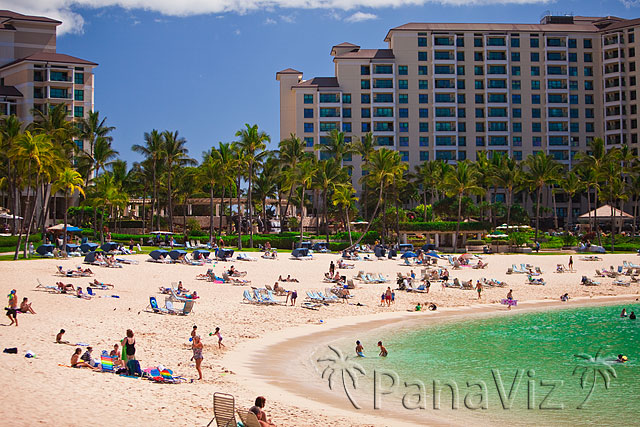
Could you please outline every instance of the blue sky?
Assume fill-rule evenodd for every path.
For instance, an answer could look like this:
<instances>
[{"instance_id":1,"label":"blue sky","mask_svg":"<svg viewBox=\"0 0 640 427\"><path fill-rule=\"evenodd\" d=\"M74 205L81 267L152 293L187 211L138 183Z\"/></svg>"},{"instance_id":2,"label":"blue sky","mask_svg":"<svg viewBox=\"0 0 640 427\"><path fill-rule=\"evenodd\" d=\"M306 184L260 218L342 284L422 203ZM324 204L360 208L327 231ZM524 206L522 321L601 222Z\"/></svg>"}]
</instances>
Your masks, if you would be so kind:
<instances>
[{"instance_id":1,"label":"blue sky","mask_svg":"<svg viewBox=\"0 0 640 427\"><path fill-rule=\"evenodd\" d=\"M195 2L191 0L140 0L130 2L146 8L99 7L95 4L114 4L116 0L49 0L50 4L43 6L36 0L0 0L0 8L61 18L66 22L59 37L57 51L97 62L95 92L96 108L117 129L114 133L114 146L129 163L140 159L129 149L132 144L142 142L144 132L155 128L177 130L187 139L191 155L199 160L202 152L221 141L233 141L235 132L247 123L256 123L271 136L275 146L279 138L279 95L275 72L288 67L303 71L305 78L333 75L333 63L329 54L332 45L347 41L369 48L385 48L384 37L390 28L409 22L537 22L545 11L595 16L612 15L628 18L640 18L640 1L598 0L544 2L521 0L476 0L476 5L470 7L465 0L442 0L436 3L420 0L345 0L332 7L334 0L256 0ZM316 4L316 8L286 8L279 5ZM408 3L421 4L392 7L366 7L376 5ZM130 0L120 0L120 4L128 4Z\"/></svg>"}]
</instances>

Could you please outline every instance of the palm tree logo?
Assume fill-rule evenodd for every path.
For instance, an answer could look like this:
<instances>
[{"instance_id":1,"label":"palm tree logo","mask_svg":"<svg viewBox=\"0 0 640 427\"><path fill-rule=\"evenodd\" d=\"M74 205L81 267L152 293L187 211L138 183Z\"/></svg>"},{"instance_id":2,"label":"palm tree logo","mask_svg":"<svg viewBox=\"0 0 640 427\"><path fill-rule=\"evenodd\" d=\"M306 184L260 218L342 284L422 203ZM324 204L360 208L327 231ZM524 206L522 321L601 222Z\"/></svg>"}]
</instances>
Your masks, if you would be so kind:
<instances>
[{"instance_id":1,"label":"palm tree logo","mask_svg":"<svg viewBox=\"0 0 640 427\"><path fill-rule=\"evenodd\" d=\"M587 395L583 402L576 409L583 409L591 397L595 389L597 383L598 377L602 377L604 382L604 386L608 391L611 381L611 377L618 378L615 370L602 355L602 348L598 350L595 357L583 353L575 355L574 356L583 360L587 365L576 366L572 374L580 373L580 385L583 390L587 387L589 380L591 381L591 386Z\"/></svg>"},{"instance_id":2,"label":"palm tree logo","mask_svg":"<svg viewBox=\"0 0 640 427\"><path fill-rule=\"evenodd\" d=\"M366 375L364 368L358 363L352 360L353 358L345 355L338 349L330 345L329 348L335 355L329 357L316 359L318 363L328 362L322 373L322 378L328 380L329 387L332 391L334 385L337 380L341 379L342 385L349 400L355 409L361 409L360 405L355 401L347 385L348 378L354 390L357 389L358 380L357 373Z\"/></svg>"}]
</instances>

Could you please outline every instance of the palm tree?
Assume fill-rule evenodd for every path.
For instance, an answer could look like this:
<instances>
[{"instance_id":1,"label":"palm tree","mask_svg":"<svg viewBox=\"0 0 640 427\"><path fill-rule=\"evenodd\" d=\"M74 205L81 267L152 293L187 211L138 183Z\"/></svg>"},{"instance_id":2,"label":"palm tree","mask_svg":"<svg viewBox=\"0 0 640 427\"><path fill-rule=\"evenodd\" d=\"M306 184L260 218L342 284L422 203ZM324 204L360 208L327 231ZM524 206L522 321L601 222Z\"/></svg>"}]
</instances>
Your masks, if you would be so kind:
<instances>
[{"instance_id":1,"label":"palm tree","mask_svg":"<svg viewBox=\"0 0 640 427\"><path fill-rule=\"evenodd\" d=\"M327 242L329 241L329 233L327 208L329 196L329 192L338 184L349 180L345 169L341 168L338 160L332 157L331 159L319 161L317 167L317 172L315 176L315 183L318 189L322 190L323 208L323 219L325 226L325 231Z\"/></svg>"},{"instance_id":2,"label":"palm tree","mask_svg":"<svg viewBox=\"0 0 640 427\"><path fill-rule=\"evenodd\" d=\"M303 141L294 134L291 134L289 138L280 141L279 146L280 160L282 164L282 169L285 174L285 185L288 189L287 202L284 211L281 210L281 227L283 230L291 199L295 186L295 182L288 178L294 175L293 171L297 168L297 164L310 154L304 151L305 146Z\"/></svg>"},{"instance_id":3,"label":"palm tree","mask_svg":"<svg viewBox=\"0 0 640 427\"><path fill-rule=\"evenodd\" d=\"M586 185L581 179L575 171L569 171L565 177L562 181L560 185L562 189L568 197L568 209L567 228L570 227L573 221L572 215L572 201L576 194L580 193L586 189Z\"/></svg>"},{"instance_id":4,"label":"palm tree","mask_svg":"<svg viewBox=\"0 0 640 427\"><path fill-rule=\"evenodd\" d=\"M489 191L494 184L495 167L488 155L487 151L479 151L477 154L477 159L474 165L477 172L478 185L485 189L485 193L486 197L485 202L486 202L485 206L488 206L489 221L493 221L493 211L491 208L491 192ZM484 212L481 206L481 220L484 219Z\"/></svg>"},{"instance_id":5,"label":"palm tree","mask_svg":"<svg viewBox=\"0 0 640 427\"><path fill-rule=\"evenodd\" d=\"M561 172L562 166L553 159L553 157L542 152L538 152L536 155L530 154L525 161L525 165L527 169L525 173L525 179L530 187L536 190L536 222L535 241L538 241L539 226L541 197L542 189L546 186L548 182L554 180L557 175Z\"/></svg>"},{"instance_id":6,"label":"palm tree","mask_svg":"<svg viewBox=\"0 0 640 427\"><path fill-rule=\"evenodd\" d=\"M216 154L216 150L212 148L210 152L205 152L203 156L203 161L199 168L199 180L204 184L209 186L210 203L209 237L209 242L213 243L213 232L214 226L213 222L214 212L214 191L216 184L219 181L221 164L219 158Z\"/></svg>"},{"instance_id":7,"label":"palm tree","mask_svg":"<svg viewBox=\"0 0 640 427\"><path fill-rule=\"evenodd\" d=\"M242 241L241 239L242 235L243 215L241 215L241 181L243 177L245 177L248 169L245 154L236 141L231 144L231 150L234 157L233 164L235 175L235 182L237 198L238 220L238 225L237 230L238 234L237 239L237 244L239 251L242 247Z\"/></svg>"},{"instance_id":8,"label":"palm tree","mask_svg":"<svg viewBox=\"0 0 640 427\"><path fill-rule=\"evenodd\" d=\"M599 186L602 181L602 171L603 165L607 163L610 159L610 155L606 151L604 140L601 138L594 138L589 144L589 152L581 152L576 155L576 158L580 167L588 170L592 170L594 174L594 181L590 183L588 191L592 188L595 188L594 213L594 219L595 231L598 239L599 245L602 245L601 238L598 226L597 214L599 190Z\"/></svg>"},{"instance_id":9,"label":"palm tree","mask_svg":"<svg viewBox=\"0 0 640 427\"><path fill-rule=\"evenodd\" d=\"M262 131L258 131L258 125L253 125L245 124L246 128L236 132L236 136L240 138L238 142L239 147L244 151L248 169L248 207L249 213L250 247L253 248L253 208L252 201L253 181L256 165L259 165L262 159L267 155L266 148L266 142L270 142L270 136Z\"/></svg>"},{"instance_id":10,"label":"palm tree","mask_svg":"<svg viewBox=\"0 0 640 427\"><path fill-rule=\"evenodd\" d=\"M173 232L173 205L172 182L172 176L176 167L178 168L189 165L195 164L194 160L187 156L188 150L185 146L187 140L179 136L178 131L171 132L167 130L163 132L163 144L162 155L167 171L168 208L169 218L169 231Z\"/></svg>"},{"instance_id":11,"label":"palm tree","mask_svg":"<svg viewBox=\"0 0 640 427\"><path fill-rule=\"evenodd\" d=\"M611 215L611 251L615 251L615 207L616 201L624 201L628 200L628 196L622 176L622 167L619 161L619 150L612 153L611 161L604 164L601 171L605 180L604 184L600 189L601 196L610 205Z\"/></svg>"},{"instance_id":12,"label":"palm tree","mask_svg":"<svg viewBox=\"0 0 640 427\"><path fill-rule=\"evenodd\" d=\"M438 163L443 161L425 161L424 163L415 166L415 172L411 175L416 184L422 188L422 200L425 207L423 214L423 221L427 222L427 194L430 194L430 203L433 203L434 196L438 183L441 182L441 177L439 174L441 167Z\"/></svg>"},{"instance_id":13,"label":"palm tree","mask_svg":"<svg viewBox=\"0 0 640 427\"><path fill-rule=\"evenodd\" d=\"M366 170L365 166L369 163L369 158L375 149L375 143L372 132L368 132L361 137L357 139L354 144L354 148L355 152L361 156L362 168ZM367 195L366 182L363 180L362 197L363 201L362 205L363 209L363 214L366 219L367 215Z\"/></svg>"},{"instance_id":14,"label":"palm tree","mask_svg":"<svg viewBox=\"0 0 640 427\"><path fill-rule=\"evenodd\" d=\"M187 207L189 199L196 191L201 181L201 169L194 167L184 167L176 170L177 184L175 190L175 197L178 203L182 205L183 217L183 231L185 242L188 237L187 224ZM211 222L211 228L213 225Z\"/></svg>"},{"instance_id":15,"label":"palm tree","mask_svg":"<svg viewBox=\"0 0 640 427\"><path fill-rule=\"evenodd\" d=\"M111 142L104 137L98 137L95 142L93 154L93 161L96 175L100 174L100 169L105 170L107 166L109 166L114 159L116 159L119 153L111 147Z\"/></svg>"},{"instance_id":16,"label":"palm tree","mask_svg":"<svg viewBox=\"0 0 640 427\"><path fill-rule=\"evenodd\" d=\"M219 142L218 149L211 152L219 159L220 165L218 181L218 185L222 187L221 206L221 210L219 226L217 238L218 238L222 230L222 216L225 210L224 207L224 201L227 187L229 190L229 211L231 215L231 206L232 188L234 185L234 179L236 168L236 164L231 144ZM227 223L230 231L231 222L229 218L227 218Z\"/></svg>"},{"instance_id":17,"label":"palm tree","mask_svg":"<svg viewBox=\"0 0 640 427\"><path fill-rule=\"evenodd\" d=\"M335 187L332 199L334 206L341 206L344 210L345 217L347 230L348 230L350 246L354 245L353 244L350 225L349 211L353 208L355 200L356 202L358 197L353 197L356 191L351 184L340 184Z\"/></svg>"},{"instance_id":18,"label":"palm tree","mask_svg":"<svg viewBox=\"0 0 640 427\"><path fill-rule=\"evenodd\" d=\"M154 210L158 218L156 230L160 230L159 211L157 184L157 174L159 165L163 155L163 147L164 143L162 134L155 129L150 132L145 132L144 135L145 145L133 144L132 150L145 156L151 163L151 167L153 174L153 179L152 183L153 187L153 197L151 209L151 228L154 229L153 226Z\"/></svg>"},{"instance_id":19,"label":"palm tree","mask_svg":"<svg viewBox=\"0 0 640 427\"><path fill-rule=\"evenodd\" d=\"M57 179L54 184L54 193L58 191L63 191L65 203L64 210L64 216L63 247L66 251L67 239L67 233L69 201L69 197L77 191L80 195L84 196L85 194L82 187L84 182L81 174L70 167L67 167L60 172Z\"/></svg>"},{"instance_id":20,"label":"palm tree","mask_svg":"<svg viewBox=\"0 0 640 427\"><path fill-rule=\"evenodd\" d=\"M13 206L12 210L14 214L14 218L12 222L11 231L14 235L17 227L17 221L16 217L19 212L19 200L18 185L19 175L15 167L13 158L9 154L12 150L15 142L21 133L22 127L22 122L18 119L16 115L12 115L3 118L0 122L0 134L2 138L2 142L0 146L2 154L6 157L7 165L7 183L9 198L8 206Z\"/></svg>"},{"instance_id":21,"label":"palm tree","mask_svg":"<svg viewBox=\"0 0 640 427\"><path fill-rule=\"evenodd\" d=\"M316 163L314 159L306 159L299 163L295 173L299 184L301 186L300 209L300 222L299 226L300 234L300 244L303 240L304 209L305 192L310 187L315 174L316 174Z\"/></svg>"},{"instance_id":22,"label":"palm tree","mask_svg":"<svg viewBox=\"0 0 640 427\"><path fill-rule=\"evenodd\" d=\"M462 199L465 194L482 194L486 190L479 185L480 175L469 161L465 160L457 163L456 167L444 177L444 187L447 194L451 197L457 197L458 201L458 207L456 233L454 237L454 252L457 251L458 238L460 230L460 225L462 214Z\"/></svg>"},{"instance_id":23,"label":"palm tree","mask_svg":"<svg viewBox=\"0 0 640 427\"><path fill-rule=\"evenodd\" d=\"M80 120L79 125L81 138L89 143L89 147L88 156L93 159L95 158L95 148L98 138L101 138L111 143L113 138L108 134L114 130L115 130L115 127L106 125L107 118L100 119L100 115L99 111L89 111L86 116ZM90 176L92 171L90 171L87 177L87 183ZM97 166L94 163L93 167Z\"/></svg>"},{"instance_id":24,"label":"palm tree","mask_svg":"<svg viewBox=\"0 0 640 427\"><path fill-rule=\"evenodd\" d=\"M35 120L26 127L34 133L43 133L48 134L52 141L61 146L69 155L75 151L77 147L73 142L73 138L81 134L79 130L71 121L67 120L68 113L66 104L59 104L54 107L44 111L36 109L31 110Z\"/></svg>"},{"instance_id":25,"label":"palm tree","mask_svg":"<svg viewBox=\"0 0 640 427\"><path fill-rule=\"evenodd\" d=\"M277 188L277 182L281 173L279 160L274 156L267 158L263 165L261 173L256 178L253 189L255 198L260 201L262 210L264 227L266 227L262 230L266 232L267 217L266 204L266 199L270 197L275 197Z\"/></svg>"},{"instance_id":26,"label":"palm tree","mask_svg":"<svg viewBox=\"0 0 640 427\"><path fill-rule=\"evenodd\" d=\"M26 131L17 138L10 154L14 159L19 168L26 172L25 176L28 181L27 190L27 200L24 213L25 220L31 207L31 189L36 190L39 184L41 170L43 158L47 156L52 148L53 144L50 136L46 134L32 135L31 131ZM36 209L34 207L27 222L26 242L24 248L24 257L28 259L28 245L31 228ZM24 227L20 227L20 231L13 259L17 260ZM35 184L32 182L35 174Z\"/></svg>"},{"instance_id":27,"label":"palm tree","mask_svg":"<svg viewBox=\"0 0 640 427\"><path fill-rule=\"evenodd\" d=\"M507 226L511 225L510 221L511 209L514 188L515 188L520 184L521 178L521 169L519 164L512 158L506 157L504 160L504 164L502 168L496 170L494 175L495 181L499 186L505 189L506 194L507 216Z\"/></svg>"}]
</instances>

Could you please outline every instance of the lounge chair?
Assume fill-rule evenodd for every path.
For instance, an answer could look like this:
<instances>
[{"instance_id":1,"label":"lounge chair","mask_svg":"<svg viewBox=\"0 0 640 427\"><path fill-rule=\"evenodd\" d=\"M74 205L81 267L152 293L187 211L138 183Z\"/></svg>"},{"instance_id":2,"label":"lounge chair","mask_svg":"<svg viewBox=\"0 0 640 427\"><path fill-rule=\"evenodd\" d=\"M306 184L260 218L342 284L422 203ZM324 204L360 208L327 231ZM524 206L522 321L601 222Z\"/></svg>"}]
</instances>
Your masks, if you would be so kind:
<instances>
[{"instance_id":1,"label":"lounge chair","mask_svg":"<svg viewBox=\"0 0 640 427\"><path fill-rule=\"evenodd\" d=\"M535 267L535 269L536 273L541 274L543 273L540 268L541 267Z\"/></svg>"},{"instance_id":2,"label":"lounge chair","mask_svg":"<svg viewBox=\"0 0 640 427\"><path fill-rule=\"evenodd\" d=\"M283 302L276 300L272 292L273 291L267 290L267 295L265 299L267 301L272 304L280 305L284 304Z\"/></svg>"},{"instance_id":3,"label":"lounge chair","mask_svg":"<svg viewBox=\"0 0 640 427\"><path fill-rule=\"evenodd\" d=\"M251 304L256 304L260 302L255 299L254 299L252 295L250 294L249 290L245 290L243 294L243 301L246 301Z\"/></svg>"},{"instance_id":4,"label":"lounge chair","mask_svg":"<svg viewBox=\"0 0 640 427\"><path fill-rule=\"evenodd\" d=\"M169 314L177 314L180 312L173 307L173 301L170 299L165 299L165 308Z\"/></svg>"},{"instance_id":5,"label":"lounge chair","mask_svg":"<svg viewBox=\"0 0 640 427\"><path fill-rule=\"evenodd\" d=\"M337 302L340 300L334 295L326 295L323 293L319 291L318 290L317 295L320 296L324 301L329 302Z\"/></svg>"},{"instance_id":6,"label":"lounge chair","mask_svg":"<svg viewBox=\"0 0 640 427\"><path fill-rule=\"evenodd\" d=\"M62 293L60 288L58 286L54 285L43 285L37 278L38 285L36 285L36 289L41 289L47 292L54 293Z\"/></svg>"},{"instance_id":7,"label":"lounge chair","mask_svg":"<svg viewBox=\"0 0 640 427\"><path fill-rule=\"evenodd\" d=\"M233 395L217 392L213 394L213 408L214 416L206 426L209 427L215 419L217 427L237 427L237 421L235 417L235 403Z\"/></svg>"},{"instance_id":8,"label":"lounge chair","mask_svg":"<svg viewBox=\"0 0 640 427\"><path fill-rule=\"evenodd\" d=\"M352 279L348 279L347 282L347 289L355 289L355 285Z\"/></svg>"},{"instance_id":9,"label":"lounge chair","mask_svg":"<svg viewBox=\"0 0 640 427\"><path fill-rule=\"evenodd\" d=\"M238 414L241 420L243 425L246 427L261 427L261 425L258 420L255 414L252 412L248 410L243 410L245 411L238 411Z\"/></svg>"},{"instance_id":10,"label":"lounge chair","mask_svg":"<svg viewBox=\"0 0 640 427\"><path fill-rule=\"evenodd\" d=\"M631 285L631 282L625 282L622 280L616 279L612 284L617 286L621 286L628 287Z\"/></svg>"},{"instance_id":11,"label":"lounge chair","mask_svg":"<svg viewBox=\"0 0 640 427\"><path fill-rule=\"evenodd\" d=\"M103 351L101 355L101 371L104 372L114 372L114 364L113 357L112 357L105 351Z\"/></svg>"},{"instance_id":12,"label":"lounge chair","mask_svg":"<svg viewBox=\"0 0 640 427\"><path fill-rule=\"evenodd\" d=\"M162 314L167 314L170 312L165 308L159 307L156 298L152 296L151 298L150 296L150 302L148 307L146 308L151 308L152 312Z\"/></svg>"},{"instance_id":13,"label":"lounge chair","mask_svg":"<svg viewBox=\"0 0 640 427\"><path fill-rule=\"evenodd\" d=\"M181 314L180 312L179 314L186 315L190 314L193 310L194 304L195 306L195 301L193 300L186 300Z\"/></svg>"}]
</instances>

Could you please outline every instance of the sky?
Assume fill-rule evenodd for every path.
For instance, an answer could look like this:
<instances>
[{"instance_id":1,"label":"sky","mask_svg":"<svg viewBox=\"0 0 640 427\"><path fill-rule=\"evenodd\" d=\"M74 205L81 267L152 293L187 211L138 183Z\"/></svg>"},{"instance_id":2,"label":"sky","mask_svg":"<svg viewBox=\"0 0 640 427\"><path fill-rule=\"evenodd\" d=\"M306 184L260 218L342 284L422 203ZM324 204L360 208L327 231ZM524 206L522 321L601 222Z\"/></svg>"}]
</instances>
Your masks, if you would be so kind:
<instances>
[{"instance_id":1,"label":"sky","mask_svg":"<svg viewBox=\"0 0 640 427\"><path fill-rule=\"evenodd\" d=\"M347 41L365 48L387 48L383 40L389 29L410 22L500 22L537 23L545 13L596 16L614 15L625 18L640 18L640 0L573 0L559 1L519 0L150 0L0 0L0 8L22 13L52 17L64 21L58 29L57 51L99 63L95 71L95 108L115 128L113 146L130 165L141 158L130 150L131 145L144 142L143 133L153 129L178 131L186 138L191 157L201 160L202 152L221 142L231 142L245 123L254 124L271 136L274 149L279 141L279 87L275 77L276 72L289 67L302 71L305 79L317 76L334 76L334 66L329 52L333 45Z\"/></svg>"}]
</instances>

